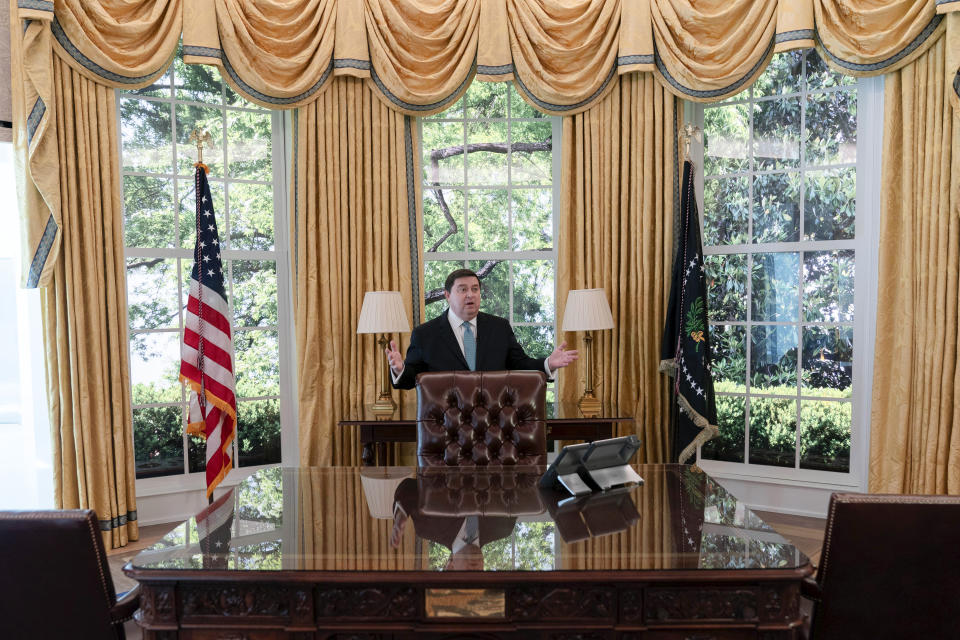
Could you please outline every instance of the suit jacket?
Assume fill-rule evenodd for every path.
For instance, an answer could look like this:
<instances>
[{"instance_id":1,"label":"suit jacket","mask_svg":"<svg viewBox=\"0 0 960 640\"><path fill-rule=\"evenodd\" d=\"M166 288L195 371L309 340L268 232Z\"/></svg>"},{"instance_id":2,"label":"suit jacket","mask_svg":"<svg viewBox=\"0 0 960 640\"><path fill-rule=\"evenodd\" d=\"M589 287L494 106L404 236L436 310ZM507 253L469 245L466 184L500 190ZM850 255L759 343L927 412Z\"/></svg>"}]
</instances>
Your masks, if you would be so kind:
<instances>
[{"instance_id":1,"label":"suit jacket","mask_svg":"<svg viewBox=\"0 0 960 640\"><path fill-rule=\"evenodd\" d=\"M449 308L438 317L420 325L413 330L404 365L404 371L393 386L402 389L412 389L420 372L470 370L448 319ZM544 370L544 358L532 358L527 355L517 340L507 319L480 312L477 317L477 371L517 370Z\"/></svg>"}]
</instances>

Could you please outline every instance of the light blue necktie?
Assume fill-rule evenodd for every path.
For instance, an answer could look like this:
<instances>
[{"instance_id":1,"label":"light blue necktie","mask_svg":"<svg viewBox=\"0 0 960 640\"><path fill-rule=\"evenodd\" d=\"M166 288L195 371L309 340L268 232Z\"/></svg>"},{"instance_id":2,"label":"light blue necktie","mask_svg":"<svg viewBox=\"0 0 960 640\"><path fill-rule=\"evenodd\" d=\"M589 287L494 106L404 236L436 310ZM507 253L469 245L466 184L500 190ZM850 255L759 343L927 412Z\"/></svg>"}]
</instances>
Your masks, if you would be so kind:
<instances>
[{"instance_id":1,"label":"light blue necktie","mask_svg":"<svg viewBox=\"0 0 960 640\"><path fill-rule=\"evenodd\" d=\"M469 322L463 322L463 341L464 353L468 366L471 371L476 370L476 340Z\"/></svg>"}]
</instances>

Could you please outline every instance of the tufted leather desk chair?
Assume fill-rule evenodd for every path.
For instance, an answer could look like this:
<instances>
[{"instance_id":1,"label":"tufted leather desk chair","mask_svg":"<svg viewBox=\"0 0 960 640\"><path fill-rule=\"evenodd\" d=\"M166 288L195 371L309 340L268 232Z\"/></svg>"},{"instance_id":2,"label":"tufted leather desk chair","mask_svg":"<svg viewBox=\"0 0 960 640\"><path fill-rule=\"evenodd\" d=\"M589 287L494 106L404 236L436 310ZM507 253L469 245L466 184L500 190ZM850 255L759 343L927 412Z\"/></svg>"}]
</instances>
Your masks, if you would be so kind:
<instances>
[{"instance_id":1,"label":"tufted leather desk chair","mask_svg":"<svg viewBox=\"0 0 960 640\"><path fill-rule=\"evenodd\" d=\"M958 638L960 621L960 496L935 496L834 493L830 501L821 560L815 579L808 579L803 585L803 594L815 602L812 631L814 640L862 638L878 639L933 638Z\"/></svg>"},{"instance_id":2,"label":"tufted leather desk chair","mask_svg":"<svg viewBox=\"0 0 960 640\"><path fill-rule=\"evenodd\" d=\"M139 586L117 600L96 515L93 510L51 510L47 511L0 511L0 638L61 639L88 639L125 638L123 623L132 617L139 602Z\"/></svg>"},{"instance_id":3,"label":"tufted leather desk chair","mask_svg":"<svg viewBox=\"0 0 960 640\"><path fill-rule=\"evenodd\" d=\"M418 465L423 466L546 465L546 430L545 415L546 377L543 371L509 371L462 371L421 373L417 379L418 412L417 417Z\"/></svg>"}]
</instances>

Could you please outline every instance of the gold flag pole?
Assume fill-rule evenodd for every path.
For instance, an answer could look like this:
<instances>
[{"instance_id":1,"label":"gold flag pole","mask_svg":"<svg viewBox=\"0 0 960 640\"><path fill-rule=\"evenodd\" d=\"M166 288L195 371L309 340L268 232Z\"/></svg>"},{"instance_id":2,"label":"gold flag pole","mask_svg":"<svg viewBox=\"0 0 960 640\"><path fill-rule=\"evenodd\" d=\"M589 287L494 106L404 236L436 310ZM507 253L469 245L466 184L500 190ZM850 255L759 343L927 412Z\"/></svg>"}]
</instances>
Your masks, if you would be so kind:
<instances>
[{"instance_id":1,"label":"gold flag pole","mask_svg":"<svg viewBox=\"0 0 960 640\"><path fill-rule=\"evenodd\" d=\"M690 151L691 141L695 139L699 142L703 143L702 131L699 127L695 126L691 123L687 122L680 131L679 136L683 151L682 160L691 160Z\"/></svg>"},{"instance_id":2,"label":"gold flag pole","mask_svg":"<svg viewBox=\"0 0 960 640\"><path fill-rule=\"evenodd\" d=\"M209 172L207 167L203 162L202 154L203 152L203 147L206 143L207 148L212 148L212 137L207 130L202 130L198 128L194 128L189 137L189 142L195 142L197 149L197 165L203 166L205 171Z\"/></svg>"}]
</instances>

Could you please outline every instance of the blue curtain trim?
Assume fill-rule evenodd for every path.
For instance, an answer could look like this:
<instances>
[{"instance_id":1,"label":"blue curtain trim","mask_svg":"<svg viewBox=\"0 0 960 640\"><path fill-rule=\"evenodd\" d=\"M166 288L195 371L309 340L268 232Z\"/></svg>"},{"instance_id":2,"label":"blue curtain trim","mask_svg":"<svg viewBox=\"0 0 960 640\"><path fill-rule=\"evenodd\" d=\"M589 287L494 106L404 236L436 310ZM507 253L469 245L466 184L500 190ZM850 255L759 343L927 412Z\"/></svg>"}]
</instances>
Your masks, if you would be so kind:
<instances>
[{"instance_id":1,"label":"blue curtain trim","mask_svg":"<svg viewBox=\"0 0 960 640\"><path fill-rule=\"evenodd\" d=\"M58 229L52 214L49 217L43 234L31 263L26 284L26 288L31 289L36 288L39 282L39 278L47 259Z\"/></svg>"},{"instance_id":2,"label":"blue curtain trim","mask_svg":"<svg viewBox=\"0 0 960 640\"><path fill-rule=\"evenodd\" d=\"M616 66L626 66L636 64L651 64L654 62L654 58L653 54L637 54L635 55L621 56L617 58Z\"/></svg>"},{"instance_id":3,"label":"blue curtain trim","mask_svg":"<svg viewBox=\"0 0 960 640\"><path fill-rule=\"evenodd\" d=\"M935 5L939 7L940 6L944 6L957 3L960 3L960 0L936 0Z\"/></svg>"},{"instance_id":4,"label":"blue curtain trim","mask_svg":"<svg viewBox=\"0 0 960 640\"><path fill-rule=\"evenodd\" d=\"M29 19L25 19L23 22L23 26L22 33L21 35L25 34L26 31L29 27L33 20Z\"/></svg>"},{"instance_id":5,"label":"blue curtain trim","mask_svg":"<svg viewBox=\"0 0 960 640\"><path fill-rule=\"evenodd\" d=\"M196 46L192 45L183 45L183 55L190 55L222 59L222 50L217 48Z\"/></svg>"},{"instance_id":6,"label":"blue curtain trim","mask_svg":"<svg viewBox=\"0 0 960 640\"><path fill-rule=\"evenodd\" d=\"M452 93L446 97L431 104L421 105L405 102L388 90L371 65L370 70L372 79L380 92L396 105L408 111L417 111L422 112L435 110L446 106L457 99L469 80L472 80L472 74L468 74L464 79Z\"/></svg>"},{"instance_id":7,"label":"blue curtain trim","mask_svg":"<svg viewBox=\"0 0 960 640\"><path fill-rule=\"evenodd\" d=\"M412 129L413 119L410 115L404 115L404 133L408 210L408 218L410 245L410 261L412 289L412 305L413 327L418 326L421 322L419 309L420 297L418 240L416 210L416 191L417 187L414 172L413 135Z\"/></svg>"},{"instance_id":8,"label":"blue curtain trim","mask_svg":"<svg viewBox=\"0 0 960 640\"><path fill-rule=\"evenodd\" d=\"M892 56L878 62L867 64L860 64L847 61L836 56L824 47L824 50L834 63L848 70L857 72L876 71L892 65L909 55L919 47L932 34L942 21L944 17L942 13L934 17L917 37L901 50Z\"/></svg>"},{"instance_id":9,"label":"blue curtain trim","mask_svg":"<svg viewBox=\"0 0 960 640\"><path fill-rule=\"evenodd\" d=\"M515 83L532 102L542 109L557 112L576 110L589 104L595 100L603 93L611 81L616 75L617 69L617 65L613 65L606 78L598 89L589 97L576 103L568 105L562 105L552 104L542 100L533 95L525 85L519 75L514 76Z\"/></svg>"},{"instance_id":10,"label":"blue curtain trim","mask_svg":"<svg viewBox=\"0 0 960 640\"><path fill-rule=\"evenodd\" d=\"M38 97L26 121L28 145L32 144L33 138L40 123L45 114L45 104L42 99L43 98Z\"/></svg>"},{"instance_id":11,"label":"blue curtain trim","mask_svg":"<svg viewBox=\"0 0 960 640\"><path fill-rule=\"evenodd\" d=\"M46 11L51 13L54 12L54 2L46 0L18 0L17 8L24 9Z\"/></svg>"},{"instance_id":12,"label":"blue curtain trim","mask_svg":"<svg viewBox=\"0 0 960 640\"><path fill-rule=\"evenodd\" d=\"M342 59L334 59L333 64L334 68L352 68L364 70L368 70L371 68L371 64L369 60L344 58Z\"/></svg>"},{"instance_id":13,"label":"blue curtain trim","mask_svg":"<svg viewBox=\"0 0 960 640\"><path fill-rule=\"evenodd\" d=\"M506 75L514 72L514 66L511 62L510 64L496 66L488 65L477 65L477 73L484 75Z\"/></svg>"},{"instance_id":14,"label":"blue curtain trim","mask_svg":"<svg viewBox=\"0 0 960 640\"><path fill-rule=\"evenodd\" d=\"M718 89L710 90L695 90L679 83L667 70L655 47L655 61L658 70L661 74L671 85L682 93L691 97L704 98L712 98L729 94L744 86L759 70L768 60L775 42L771 40L770 44L762 57L743 77L727 86Z\"/></svg>"},{"instance_id":15,"label":"blue curtain trim","mask_svg":"<svg viewBox=\"0 0 960 640\"><path fill-rule=\"evenodd\" d=\"M129 511L125 515L121 515L112 519L103 520L99 520L100 531L109 531L124 526L130 522L137 521L137 510Z\"/></svg>"},{"instance_id":16,"label":"blue curtain trim","mask_svg":"<svg viewBox=\"0 0 960 640\"><path fill-rule=\"evenodd\" d=\"M811 29L803 29L799 30L793 30L775 34L774 42L777 44L784 42L809 39L811 40L815 38L815 30Z\"/></svg>"},{"instance_id":17,"label":"blue curtain trim","mask_svg":"<svg viewBox=\"0 0 960 640\"><path fill-rule=\"evenodd\" d=\"M136 77L123 76L105 69L93 62L83 54L77 48L69 39L55 16L51 26L54 37L72 58L88 70L100 77L113 82L124 84L140 84L160 75L166 67L145 75Z\"/></svg>"}]
</instances>

